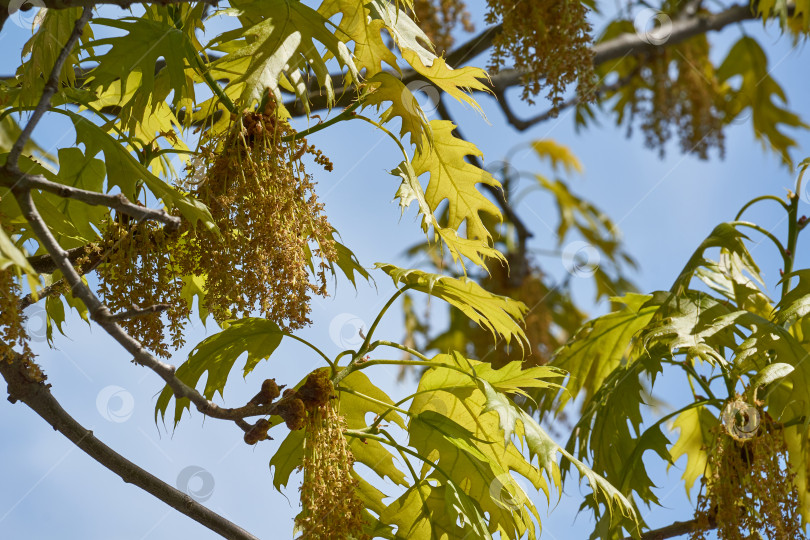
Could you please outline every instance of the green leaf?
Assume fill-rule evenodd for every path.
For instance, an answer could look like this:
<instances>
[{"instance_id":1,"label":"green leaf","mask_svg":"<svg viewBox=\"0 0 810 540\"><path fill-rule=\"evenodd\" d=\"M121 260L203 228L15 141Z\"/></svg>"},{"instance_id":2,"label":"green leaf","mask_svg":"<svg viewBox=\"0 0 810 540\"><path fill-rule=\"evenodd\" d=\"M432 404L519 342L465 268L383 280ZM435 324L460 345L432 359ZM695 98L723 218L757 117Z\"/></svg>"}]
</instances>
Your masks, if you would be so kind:
<instances>
[{"instance_id":1,"label":"green leaf","mask_svg":"<svg viewBox=\"0 0 810 540\"><path fill-rule=\"evenodd\" d=\"M334 262L332 262L332 273L335 274L335 266L341 271L356 289L357 285L356 280L358 276L370 281L371 277L368 271L361 265L353 252L347 247L334 238L335 234L333 233L332 237L334 241L337 256Z\"/></svg>"},{"instance_id":2,"label":"green leaf","mask_svg":"<svg viewBox=\"0 0 810 540\"><path fill-rule=\"evenodd\" d=\"M454 69L447 65L444 59L437 56L430 65L425 64L416 53L408 50L403 50L403 57L414 69L418 73L459 101L469 105L480 114L483 115L483 111L478 103L470 94L474 90L489 92L489 87L486 82L488 77L485 71L479 67L468 66Z\"/></svg>"},{"instance_id":3,"label":"green leaf","mask_svg":"<svg viewBox=\"0 0 810 540\"><path fill-rule=\"evenodd\" d=\"M372 0L366 4L369 9L372 19L378 19L383 21L385 27L392 36L396 44L405 55L408 50L413 54L425 65L431 65L436 56L430 39L408 14L400 10L397 3L386 0ZM407 0L405 5L413 3Z\"/></svg>"},{"instance_id":4,"label":"green leaf","mask_svg":"<svg viewBox=\"0 0 810 540\"><path fill-rule=\"evenodd\" d=\"M278 449L269 462L269 466L273 475L273 485L278 491L289 482L289 478L293 471L302 465L303 461L305 434L304 429L290 431L280 445Z\"/></svg>"},{"instance_id":5,"label":"green leaf","mask_svg":"<svg viewBox=\"0 0 810 540\"><path fill-rule=\"evenodd\" d=\"M640 459L647 450L653 450L663 459L668 460L667 441L660 432L651 431L641 434L642 415L641 408L647 393L642 382L648 378L653 380L660 369L660 363L644 358L616 367L602 383L591 399L584 401L581 417L574 428L565 449L580 459L589 461L593 471L610 481L624 494L629 496L633 490L645 501L657 504L657 498L652 490L654 486Z\"/></svg>"},{"instance_id":6,"label":"green leaf","mask_svg":"<svg viewBox=\"0 0 810 540\"><path fill-rule=\"evenodd\" d=\"M90 85L106 90L116 81L120 81L120 94L126 96L129 85L139 89L132 99L136 100L143 96L148 96L151 103L163 102L172 93L172 104L176 105L182 101L194 99L193 81L185 71L198 67L197 52L188 31L176 25L177 21L158 14L161 10L149 10L141 17L125 17L118 19L95 18L93 24L125 31L125 35L98 39L90 43L91 48L104 50L103 54L88 57L87 61L99 63L90 73ZM165 77L168 83L156 87L155 80L159 77ZM134 116L143 116L147 111L142 106Z\"/></svg>"},{"instance_id":7,"label":"green leaf","mask_svg":"<svg viewBox=\"0 0 810 540\"><path fill-rule=\"evenodd\" d=\"M4 228L0 225L0 270L5 270L11 266L15 266L30 276L38 278L37 272L33 269L28 261L25 253L15 245L11 238L7 235Z\"/></svg>"},{"instance_id":8,"label":"green leaf","mask_svg":"<svg viewBox=\"0 0 810 540\"><path fill-rule=\"evenodd\" d=\"M536 421L524 410L518 407L504 395L498 393L485 381L481 381L482 389L487 398L486 411L496 411L500 419L500 425L508 442L515 434L526 443L531 456L538 456L540 468L544 470L549 480L553 480L560 492L562 486L559 467L555 460L558 452L571 463L588 483L596 496L602 500L611 512L616 504L626 516L635 516L635 510L632 504L619 490L553 441ZM517 430L518 420L522 426L522 437Z\"/></svg>"},{"instance_id":9,"label":"green leaf","mask_svg":"<svg viewBox=\"0 0 810 540\"><path fill-rule=\"evenodd\" d=\"M679 438L670 451L671 456L674 464L681 456L687 455L687 463L682 476L685 482L686 491L688 496L697 478L707 473L708 450L712 447L716 436L713 430L720 422L704 405L686 410L680 414L674 422L673 427L680 430Z\"/></svg>"},{"instance_id":10,"label":"green leaf","mask_svg":"<svg viewBox=\"0 0 810 540\"><path fill-rule=\"evenodd\" d=\"M367 79L383 70L383 64L388 64L392 69L399 71L396 57L383 41L381 33L385 25L384 20L377 18L372 18L366 0L325 0L318 9L319 13L328 20L338 13L342 15L337 29L342 32L355 44L353 52L358 70L365 69Z\"/></svg>"},{"instance_id":11,"label":"green leaf","mask_svg":"<svg viewBox=\"0 0 810 540\"><path fill-rule=\"evenodd\" d=\"M724 83L735 77L740 76L742 81L732 101L750 106L753 126L755 136L780 156L785 164L792 167L792 159L788 151L797 144L794 140L779 129L783 126L788 128L809 127L794 113L774 102L775 97L787 106L787 96L777 82L771 77L766 54L754 38L743 36L730 50L726 58L717 70L717 76L720 82Z\"/></svg>"},{"instance_id":12,"label":"green leaf","mask_svg":"<svg viewBox=\"0 0 810 540\"><path fill-rule=\"evenodd\" d=\"M228 94L238 93L238 105L240 109L262 100L268 88L275 96L277 101L281 103L280 81L285 78L309 113L308 86L305 76L307 71L311 69L327 96L330 108L334 102L334 91L326 60L318 51L315 41L319 42L347 70L350 80L358 80L359 74L347 46L329 28L329 21L316 11L301 2L284 0L256 0L251 2L238 2L234 4L245 27L223 33L216 41L228 54L212 63L212 71L232 79L227 89Z\"/></svg>"},{"instance_id":13,"label":"green leaf","mask_svg":"<svg viewBox=\"0 0 810 540\"><path fill-rule=\"evenodd\" d=\"M222 396L229 376L237 359L245 353L248 355L243 370L243 376L249 374L261 360L268 359L281 342L283 333L275 323L269 320L258 318L246 318L231 322L226 329L203 340L192 350L187 361L177 368L176 377L189 386L196 387L202 376L207 372L208 376L202 393L208 400L212 399L217 392ZM156 421L159 414L165 421L165 415L173 393L170 387L166 386L158 397L155 414ZM184 410L191 407L188 398L176 399L174 421L175 426L180 420Z\"/></svg>"},{"instance_id":14,"label":"green leaf","mask_svg":"<svg viewBox=\"0 0 810 540\"><path fill-rule=\"evenodd\" d=\"M55 295L47 296L45 303L46 317L46 338L49 345L53 348L53 328L54 324L62 335L66 335L62 329L62 325L65 320L65 312L63 303L61 297Z\"/></svg>"},{"instance_id":15,"label":"green leaf","mask_svg":"<svg viewBox=\"0 0 810 540\"><path fill-rule=\"evenodd\" d=\"M448 219L446 226L457 231L466 220L466 238L488 240L491 235L481 219L481 214L486 214L500 219L500 213L495 205L479 192L476 185L481 183L496 187L501 186L489 173L467 162L466 157L470 155L481 156L481 151L474 145L452 135L456 125L449 121L433 120L430 124L434 137L434 145L416 152L412 164L417 177L429 173L429 183L425 192L425 198L432 212L436 212L439 205L446 200L448 204Z\"/></svg>"},{"instance_id":16,"label":"green leaf","mask_svg":"<svg viewBox=\"0 0 810 540\"><path fill-rule=\"evenodd\" d=\"M568 173L575 172L582 173L584 169L580 161L569 148L550 139L542 139L531 142L531 146L541 159L549 159L551 163L552 168L556 170L562 166Z\"/></svg>"},{"instance_id":17,"label":"green leaf","mask_svg":"<svg viewBox=\"0 0 810 540\"><path fill-rule=\"evenodd\" d=\"M59 183L85 190L103 193L106 169L103 161L92 158L88 158L77 148L65 148L58 151L60 168L56 178ZM94 227L98 228L108 214L108 209L100 206L91 206L84 203L66 198L52 196L51 198L57 208L76 229L81 239L86 243L97 240L99 236Z\"/></svg>"},{"instance_id":18,"label":"green leaf","mask_svg":"<svg viewBox=\"0 0 810 540\"><path fill-rule=\"evenodd\" d=\"M12 115L7 115L0 120L0 153L8 153L23 131ZM29 138L23 148L23 155L34 155L38 158L51 164L57 164L57 158L49 152L36 143L33 139Z\"/></svg>"},{"instance_id":19,"label":"green leaf","mask_svg":"<svg viewBox=\"0 0 810 540\"><path fill-rule=\"evenodd\" d=\"M387 273L396 284L401 284L443 300L462 311L466 316L493 334L494 339L503 338L508 345L514 337L522 348L528 342L521 325L527 309L523 303L504 296L499 296L487 291L468 278L454 278L413 269L404 269L388 264L377 263L376 267Z\"/></svg>"},{"instance_id":20,"label":"green leaf","mask_svg":"<svg viewBox=\"0 0 810 540\"><path fill-rule=\"evenodd\" d=\"M759 269L743 241L749 238L728 223L720 223L700 245L688 261L671 288L672 294L679 294L686 290L695 274L700 267L707 266L711 268L712 264L705 259L705 251L711 248L720 248L723 253L732 260L728 263L736 266L739 272L746 271L755 279L761 282Z\"/></svg>"},{"instance_id":21,"label":"green leaf","mask_svg":"<svg viewBox=\"0 0 810 540\"><path fill-rule=\"evenodd\" d=\"M810 269L803 269L792 273L783 277L780 283L795 277L799 278L798 284L787 292L780 300L775 308L773 316L773 321L778 324L789 326L799 319L810 313Z\"/></svg>"},{"instance_id":22,"label":"green leaf","mask_svg":"<svg viewBox=\"0 0 810 540\"><path fill-rule=\"evenodd\" d=\"M754 389L759 387L768 385L776 381L780 380L789 375L796 369L790 364L777 362L777 363L767 365L762 369L753 377L749 380L749 388Z\"/></svg>"},{"instance_id":23,"label":"green leaf","mask_svg":"<svg viewBox=\"0 0 810 540\"><path fill-rule=\"evenodd\" d=\"M410 204L415 201L418 208L418 212L422 217L422 228L431 241L429 230L433 228L433 241L438 237L448 249L454 261L460 261L464 268L463 256L473 263L483 268L487 268L486 259L495 259L505 261L504 256L486 240L463 238L453 229L449 227L442 227L439 223L426 199L425 193L411 164L403 161L391 174L400 177L402 181L396 195L403 213Z\"/></svg>"},{"instance_id":24,"label":"green leaf","mask_svg":"<svg viewBox=\"0 0 810 540\"><path fill-rule=\"evenodd\" d=\"M524 477L537 489L547 490L546 484L538 470L531 465L514 444L506 445L497 414L485 411L486 397L471 378L453 369L430 368L423 375L410 408L412 416L408 427L410 445L436 466L429 476L443 483L447 477L457 486L464 486L464 491L479 504L482 511L489 514L489 531L493 532L499 530L509 538L518 538L526 534L532 539L536 537L535 521L539 524L539 516L530 498L525 495L511 472ZM433 361L457 367L461 357L438 355ZM476 371L483 363L463 360ZM504 500L503 490L512 495L508 501ZM423 464L423 475L430 469ZM465 380L464 385L457 385L458 380Z\"/></svg>"},{"instance_id":25,"label":"green leaf","mask_svg":"<svg viewBox=\"0 0 810 540\"><path fill-rule=\"evenodd\" d=\"M367 80L369 90L362 99L363 107L375 106L378 112L382 109L384 103L390 103L389 107L383 111L380 117L381 123L385 124L398 117L401 121L400 137L404 139L407 134L415 148L420 151L425 143L431 144L433 136L428 120L418 101L408 86L395 76L389 73L382 72L375 75Z\"/></svg>"},{"instance_id":26,"label":"green leaf","mask_svg":"<svg viewBox=\"0 0 810 540\"><path fill-rule=\"evenodd\" d=\"M723 354L724 348L732 349L736 347L735 336L735 326L739 321L739 315L746 312L734 312L728 305L703 292L688 290L677 296L670 296L643 331L639 334L638 349L644 349L648 354L668 356L677 353L684 353L688 359L696 357L714 363L725 364L726 360Z\"/></svg>"},{"instance_id":27,"label":"green leaf","mask_svg":"<svg viewBox=\"0 0 810 540\"><path fill-rule=\"evenodd\" d=\"M569 400L576 397L584 390L587 403L613 370L625 361L630 351L634 336L650 322L659 305L652 300L653 296L630 293L624 297L611 299L613 303L625 305L622 309L595 319L583 326L562 349L556 352L551 364L570 373L570 377L563 391L557 396L558 410L562 409ZM552 401L546 400L544 410L550 410Z\"/></svg>"},{"instance_id":28,"label":"green leaf","mask_svg":"<svg viewBox=\"0 0 810 540\"><path fill-rule=\"evenodd\" d=\"M368 426L366 419L369 412L378 415L386 413L385 420L405 429L406 425L399 412L388 410L395 405L390 397L371 382L362 371L354 371L343 379L337 389L339 397L339 414L344 417L348 429L362 429ZM379 442L375 440L367 440L363 441L357 438L349 438L349 445L357 461L367 466L383 479L387 477L397 485L406 485L404 473L397 468L394 462L394 456Z\"/></svg>"},{"instance_id":29,"label":"green leaf","mask_svg":"<svg viewBox=\"0 0 810 540\"><path fill-rule=\"evenodd\" d=\"M30 56L18 69L17 74L21 83L20 97L24 104L35 104L44 89L46 78L42 75L51 73L58 57L73 30L75 23L80 17L82 8L77 7L64 9L53 9L42 12L44 16L36 33L24 46L22 52L22 57ZM78 64L78 45L70 53L59 75L59 85L66 84L72 87L75 83L75 71L74 66ZM92 26L86 25L80 38L82 42L86 42L93 37Z\"/></svg>"}]
</instances>

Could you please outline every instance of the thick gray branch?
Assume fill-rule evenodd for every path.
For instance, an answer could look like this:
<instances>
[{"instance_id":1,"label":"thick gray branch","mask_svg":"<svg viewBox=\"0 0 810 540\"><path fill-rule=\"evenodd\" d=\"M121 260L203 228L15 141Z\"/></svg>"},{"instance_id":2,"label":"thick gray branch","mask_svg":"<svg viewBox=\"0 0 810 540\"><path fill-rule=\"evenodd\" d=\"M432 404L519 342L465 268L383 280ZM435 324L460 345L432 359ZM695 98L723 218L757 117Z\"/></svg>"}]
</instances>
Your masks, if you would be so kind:
<instances>
[{"instance_id":1,"label":"thick gray branch","mask_svg":"<svg viewBox=\"0 0 810 540\"><path fill-rule=\"evenodd\" d=\"M115 322L115 317L86 284L83 283L80 276L71 264L68 253L62 249L41 217L32 199L30 189L18 187L12 189L15 198L38 240L62 273L74 296L80 299L87 308L91 319L97 323L128 352L133 356L134 362L149 368L165 381L172 390L175 398L188 398L202 414L216 418L231 420L248 416L270 414L275 410L276 404L257 406L250 405L236 409L222 408L207 399L195 389L182 382L175 374L175 367L159 360L154 356L138 341L132 337Z\"/></svg>"},{"instance_id":2,"label":"thick gray branch","mask_svg":"<svg viewBox=\"0 0 810 540\"><path fill-rule=\"evenodd\" d=\"M22 356L14 354L10 362L5 359L0 359L0 371L8 386L9 402L21 401L33 410L53 427L71 441L89 456L120 477L123 481L137 486L178 511L225 538L237 540L258 540L257 538L235 524L197 502L187 494L164 482L119 454L95 437L92 431L86 429L63 409L46 384L30 380L24 373Z\"/></svg>"},{"instance_id":3,"label":"thick gray branch","mask_svg":"<svg viewBox=\"0 0 810 540\"><path fill-rule=\"evenodd\" d=\"M731 24L756 18L750 6L746 4L733 6L721 12L710 14L699 13L673 22L666 40L655 32L647 34L628 33L598 44L593 47L595 67L613 60L677 44L697 35L712 31L720 30ZM448 54L448 58L453 60L450 64L456 66L487 49L491 44L492 38L498 33L498 27L493 27L463 44L459 48ZM491 90L502 93L507 89L521 84L522 73L514 69L505 69L491 76ZM310 90L311 111L327 109L326 97L316 87ZM339 103L345 104L347 99L355 93L355 87L350 85L335 87L335 96ZM305 111L299 102L290 101L285 104L291 114L299 116L304 115ZM412 70L404 71L402 79L405 84L421 79L420 75ZM333 80L340 80L342 76L334 75Z\"/></svg>"},{"instance_id":4,"label":"thick gray branch","mask_svg":"<svg viewBox=\"0 0 810 540\"><path fill-rule=\"evenodd\" d=\"M76 188L50 181L41 176L24 174L20 172L16 173L3 169L7 186L18 182L23 186L49 192L64 198L71 198L95 206L105 206L127 215L138 220L151 220L163 223L171 230L176 230L181 224L180 218L168 215L163 209L156 210L130 202L123 194L110 195Z\"/></svg>"},{"instance_id":5,"label":"thick gray branch","mask_svg":"<svg viewBox=\"0 0 810 540\"><path fill-rule=\"evenodd\" d=\"M643 34L629 33L623 34L612 39L598 44L593 47L594 57L594 65L598 66L607 62L628 56L632 56L681 43L695 36L712 31L720 30L731 24L756 18L751 8L748 4L733 6L721 12L710 14L699 13L693 16L673 21L667 36L660 36L655 32ZM522 73L513 69L501 71L492 77L492 86L501 91L520 84Z\"/></svg>"},{"instance_id":6,"label":"thick gray branch","mask_svg":"<svg viewBox=\"0 0 810 540\"><path fill-rule=\"evenodd\" d=\"M113 195L80 189L50 181L39 175L28 175L8 166L0 168L0 184L10 188L15 186L25 189L35 189L52 193L61 197L77 200L89 205L108 207L137 220L153 220L164 224L170 230L176 230L181 224L180 218L168 214L162 209L156 210L130 202L122 193Z\"/></svg>"}]
</instances>

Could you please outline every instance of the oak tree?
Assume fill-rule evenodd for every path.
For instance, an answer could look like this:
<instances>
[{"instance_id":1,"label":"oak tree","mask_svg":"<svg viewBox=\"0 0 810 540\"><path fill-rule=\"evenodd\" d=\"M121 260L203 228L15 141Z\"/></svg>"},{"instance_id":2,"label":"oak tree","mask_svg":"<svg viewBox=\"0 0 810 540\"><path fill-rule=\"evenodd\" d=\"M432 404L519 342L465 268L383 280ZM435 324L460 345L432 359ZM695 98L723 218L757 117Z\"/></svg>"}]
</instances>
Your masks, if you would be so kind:
<instances>
[{"instance_id":1,"label":"oak tree","mask_svg":"<svg viewBox=\"0 0 810 540\"><path fill-rule=\"evenodd\" d=\"M593 538L696 538L803 538L809 510L808 477L810 270L793 267L800 233L808 221L798 211L802 175L810 161L797 161L791 130L809 127L786 104L785 92L771 74L764 45L746 34L741 23L768 24L799 44L810 30L810 0L772 0L716 6L690 0L655 4L655 26L638 29L638 13L651 7L632 0L608 17L599 3L582 0L487 0L484 30L476 32L461 0L234 0L214 2L91 0L1 1L0 24L31 24L18 69L0 82L0 368L11 402L22 402L103 466L225 538L257 537L123 457L75 420L54 396L71 389L52 387L26 332L26 307L44 305L49 345L57 332L71 335L69 310L106 332L120 347L120 357L160 376L154 420L172 428L192 411L234 427L234 437L259 448L271 437L282 441L263 473L280 490L301 470L300 511L294 523L302 538L537 538L542 530L537 493L553 504L567 483L588 485L583 507L596 518ZM529 174L532 186L549 196L558 208L557 247L576 236L579 248L561 253L574 272L590 276L610 312L590 319L567 283L553 283L533 254L518 202L527 177L507 160L486 168L474 140L466 140L446 104L454 101L482 114L481 101L494 99L518 132L572 110L581 130L601 119L641 131L646 146L663 153L670 139L701 160L723 155L726 127L746 116L764 147L797 172L797 187L784 198L765 193L710 232L667 291L637 291L628 272L635 266L611 217L564 181L583 169L573 151L549 138L526 143L552 174ZM319 197L316 181L334 166L317 144L338 122L374 127L402 154L390 167L391 191L403 212L415 212L425 241L409 250L428 262L408 268L381 261L361 261L342 239ZM396 288L352 347L331 356L300 335L303 327L324 328L310 306L337 276L360 288L375 279L391 279ZM701 480L693 514L663 529L649 530L640 509L661 504L647 470L651 458L670 464L686 454L686 489ZM301 381L254 375L272 373L271 358L282 342L296 342L311 370ZM774 244L785 275L776 291L767 290L749 246L757 234ZM674 412L663 412L654 402L665 369L688 382L692 392ZM759 203L778 204L790 225L785 239L742 217ZM37 128L53 116L66 119L74 140L50 150L36 143ZM392 365L418 378L418 386L394 396L382 391L379 365ZM217 326L184 358L176 357L195 318ZM403 311L406 332L395 342L376 333L395 305ZM255 398L236 404L226 390L240 374L255 386ZM428 296L447 306L444 323L431 323L417 307ZM718 60L710 32L738 33L728 53ZM541 111L527 120L517 116L508 88ZM540 425L550 418L571 424L561 439ZM439 117L430 119L422 94L430 95Z\"/></svg>"}]
</instances>

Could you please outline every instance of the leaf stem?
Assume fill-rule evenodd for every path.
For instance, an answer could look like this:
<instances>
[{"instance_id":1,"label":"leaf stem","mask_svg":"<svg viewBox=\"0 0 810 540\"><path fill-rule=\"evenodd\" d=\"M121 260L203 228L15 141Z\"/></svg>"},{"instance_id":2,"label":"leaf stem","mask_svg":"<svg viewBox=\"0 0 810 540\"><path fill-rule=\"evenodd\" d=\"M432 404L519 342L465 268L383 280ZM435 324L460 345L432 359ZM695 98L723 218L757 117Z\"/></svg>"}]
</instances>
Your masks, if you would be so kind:
<instances>
[{"instance_id":1,"label":"leaf stem","mask_svg":"<svg viewBox=\"0 0 810 540\"><path fill-rule=\"evenodd\" d=\"M412 348L398 343L385 340L377 340L369 346L369 351L374 350L378 346L386 346L404 351L418 358L423 361L430 362L430 359L426 356L418 351Z\"/></svg>"},{"instance_id":2,"label":"leaf stem","mask_svg":"<svg viewBox=\"0 0 810 540\"><path fill-rule=\"evenodd\" d=\"M333 373L336 372L336 364L317 347L306 340L290 333L286 332L281 332L283 336L289 337L304 344L314 351L324 359L330 367L332 369Z\"/></svg>"},{"instance_id":3,"label":"leaf stem","mask_svg":"<svg viewBox=\"0 0 810 540\"><path fill-rule=\"evenodd\" d=\"M411 159L408 154L404 146L398 137L397 137L390 131L381 124L377 122L359 114L355 114L355 118L362 120L376 127L382 131L390 137L397 145L400 149L406 161L410 162Z\"/></svg>"},{"instance_id":4,"label":"leaf stem","mask_svg":"<svg viewBox=\"0 0 810 540\"><path fill-rule=\"evenodd\" d=\"M231 99L227 95L210 73L210 69L204 65L202 59L199 55L195 55L196 61L201 74L206 83L212 91L220 100L227 110L233 114L238 114L237 108Z\"/></svg>"},{"instance_id":5,"label":"leaf stem","mask_svg":"<svg viewBox=\"0 0 810 540\"><path fill-rule=\"evenodd\" d=\"M715 396L708 383L701 378L696 371L694 365L691 364L689 360L687 360L681 363L678 363L687 373L692 378L698 383L707 395L709 397L717 401L717 397Z\"/></svg>"},{"instance_id":6,"label":"leaf stem","mask_svg":"<svg viewBox=\"0 0 810 540\"><path fill-rule=\"evenodd\" d=\"M735 221L740 219L740 218L747 209L756 203L761 201L768 200L772 200L777 202L787 211L789 211L789 205L785 203L782 199L774 195L762 195L751 200L744 205L739 211L735 217Z\"/></svg>"},{"instance_id":7,"label":"leaf stem","mask_svg":"<svg viewBox=\"0 0 810 540\"><path fill-rule=\"evenodd\" d=\"M313 133L315 133L339 122L353 118L357 116L354 111L363 103L360 99L342 111L341 113L330 119L320 123L305 130L282 137L280 140L284 142L291 142L305 137Z\"/></svg>"},{"instance_id":8,"label":"leaf stem","mask_svg":"<svg viewBox=\"0 0 810 540\"><path fill-rule=\"evenodd\" d=\"M788 234L787 251L783 254L784 264L784 279L782 285L781 297L784 298L790 289L790 285L792 280L791 275L795 258L795 254L798 237L800 229L798 222L798 209L802 177L806 169L803 169L799 176L796 187L796 192L788 195L789 204L788 215Z\"/></svg>"},{"instance_id":9,"label":"leaf stem","mask_svg":"<svg viewBox=\"0 0 810 540\"><path fill-rule=\"evenodd\" d=\"M329 364L333 366L333 378L332 382L336 386L347 376L356 369L359 364L358 361L371 349L370 340L385 313L399 296L412 286L407 285L396 291L389 299L378 314L371 326L360 347L355 351L348 350L341 353L338 357L338 359L346 354L353 354L352 358L348 365L342 370L336 373L336 364ZM368 362L361 364L365 366Z\"/></svg>"}]
</instances>

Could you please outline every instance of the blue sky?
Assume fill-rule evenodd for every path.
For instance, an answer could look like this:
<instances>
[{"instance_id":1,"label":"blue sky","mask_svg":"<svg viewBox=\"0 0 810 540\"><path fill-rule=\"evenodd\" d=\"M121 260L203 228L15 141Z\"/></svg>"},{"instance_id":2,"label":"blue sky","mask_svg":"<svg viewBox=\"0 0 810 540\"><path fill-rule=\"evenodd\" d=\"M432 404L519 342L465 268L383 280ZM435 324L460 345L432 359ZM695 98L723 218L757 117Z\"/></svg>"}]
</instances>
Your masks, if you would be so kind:
<instances>
[{"instance_id":1,"label":"blue sky","mask_svg":"<svg viewBox=\"0 0 810 540\"><path fill-rule=\"evenodd\" d=\"M626 248L640 262L640 271L632 276L642 292L669 288L689 255L718 222L732 219L743 202L763 193L782 195L795 184L795 176L754 139L749 121L731 126L726 133L726 158L703 162L681 154L672 143L665 159L644 148L640 137L625 138L625 127L613 127L611 117L600 116L602 126L575 133L570 112L519 134L508 125L493 98L480 98L487 119L455 102L449 108L469 139L483 150L486 162L501 160L514 145L548 137L571 147L586 167L584 176L570 179L570 187L607 211L623 230ZM99 328L90 328L75 317L68 321L71 338L57 337L53 351L42 340L40 313L33 309L30 324L38 355L56 395L66 410L104 442L170 484L188 488L214 509L263 539L292 537L292 518L297 512L297 478L293 478L284 495L274 491L268 463L281 439L249 447L242 442L241 432L234 424L202 419L198 413L184 419L175 432L153 422L154 401L163 384L151 372L136 366ZM192 537L202 540L217 536L107 471L54 431L24 405L0 400L0 537L12 539L95 538L137 540ZM398 205L392 201L398 183L387 172L401 161L396 145L366 123L342 123L309 138L335 162L334 173L315 172L319 194L330 220L365 267L379 261L407 265L403 250L424 238L411 211L400 219ZM330 354L339 352L352 337L345 327L369 323L394 289L387 276L375 272L376 287L360 284L356 292L346 280L339 280L335 297L313 301L313 326L300 334ZM765 33L756 22L745 27L768 51L772 76L784 86L793 109L809 121L807 54L772 28ZM303 347L287 341L245 381L235 375L224 395L227 403L245 403L264 378L272 377L291 385L320 364ZM574 520L581 498L576 482L569 483L562 500L543 521L544 539L585 538L590 530L587 515ZM677 465L669 474L658 470L659 494L666 508L653 510L645 518L653 526L691 517ZM549 196L538 193L528 196L518 211L535 234L532 247L552 249L556 216ZM26 32L8 21L0 37L0 73L13 72ZM60 121L47 119L34 134L46 149L71 145L74 136ZM772 247L764 243L753 247L769 287L777 284L779 267ZM411 383L395 383L396 369L380 366L374 371L375 380L394 397L408 394ZM765 206L750 216L779 236L787 227L773 207ZM400 313L394 308L379 329L379 337L398 341L403 335ZM215 329L196 320L188 336L189 345L171 360L182 363L191 347ZM721 58L739 34L731 27L724 34L712 36ZM549 171L529 153L518 153L518 169ZM685 386L658 382L665 399L676 401ZM810 134L799 132L797 161L810 154ZM575 293L586 306L593 293L587 280L575 284ZM547 272L560 277L565 271L561 260L541 259ZM527 117L545 108L542 102L534 109L518 104L517 90L509 94L521 114ZM799 249L796 267L808 267L808 256ZM481 20L481 2L471 5L476 20ZM538 505L545 518L545 501L538 495ZM810 214L810 204L803 202L802 213ZM591 306L594 314L605 306Z\"/></svg>"}]
</instances>

